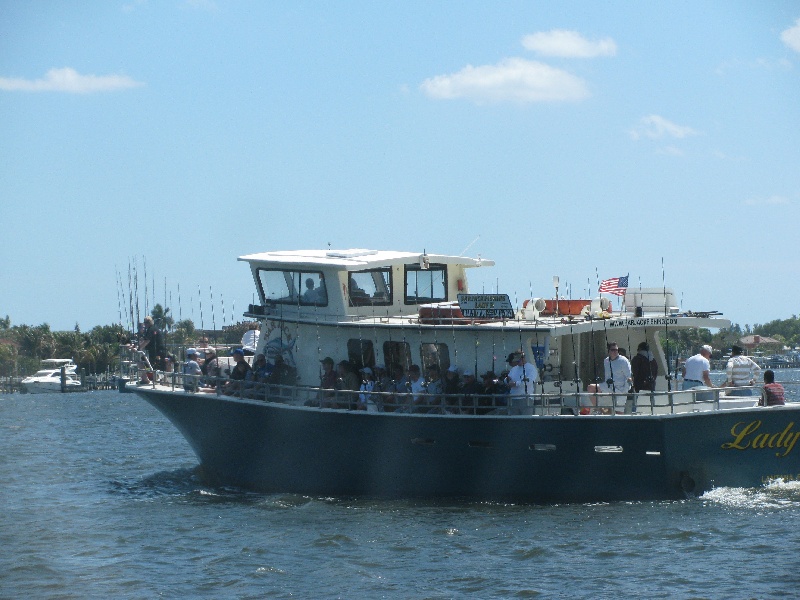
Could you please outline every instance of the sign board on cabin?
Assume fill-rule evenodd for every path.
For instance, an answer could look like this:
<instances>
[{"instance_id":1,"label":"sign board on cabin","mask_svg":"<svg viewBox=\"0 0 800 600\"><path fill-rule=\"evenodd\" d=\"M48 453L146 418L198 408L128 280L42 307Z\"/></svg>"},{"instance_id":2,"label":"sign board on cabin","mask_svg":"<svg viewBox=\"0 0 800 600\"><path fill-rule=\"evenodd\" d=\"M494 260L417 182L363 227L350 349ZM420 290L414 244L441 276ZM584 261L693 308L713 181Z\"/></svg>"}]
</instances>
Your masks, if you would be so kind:
<instances>
[{"instance_id":1,"label":"sign board on cabin","mask_svg":"<svg viewBox=\"0 0 800 600\"><path fill-rule=\"evenodd\" d=\"M509 298L508 294L458 294L457 296L460 309L464 317L469 318L489 318L510 319L514 318L514 311Z\"/></svg>"}]
</instances>

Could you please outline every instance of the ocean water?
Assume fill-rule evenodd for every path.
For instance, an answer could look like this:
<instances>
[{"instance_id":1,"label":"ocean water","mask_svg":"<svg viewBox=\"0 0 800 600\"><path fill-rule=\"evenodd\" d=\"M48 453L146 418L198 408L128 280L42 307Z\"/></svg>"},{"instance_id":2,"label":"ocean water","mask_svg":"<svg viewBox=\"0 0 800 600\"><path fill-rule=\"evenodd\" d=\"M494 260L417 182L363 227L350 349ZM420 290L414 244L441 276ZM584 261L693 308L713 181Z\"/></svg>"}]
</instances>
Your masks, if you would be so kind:
<instances>
[{"instance_id":1,"label":"ocean water","mask_svg":"<svg viewBox=\"0 0 800 600\"><path fill-rule=\"evenodd\" d=\"M0 598L762 598L794 598L800 596L800 483L777 483L758 489L721 488L697 498L668 502L632 502L545 506L468 502L387 501L258 494L236 489L206 487L196 478L196 459L183 438L157 411L133 394L93 393L0 396ZM779 379L800 379L800 372L783 372Z\"/></svg>"}]
</instances>

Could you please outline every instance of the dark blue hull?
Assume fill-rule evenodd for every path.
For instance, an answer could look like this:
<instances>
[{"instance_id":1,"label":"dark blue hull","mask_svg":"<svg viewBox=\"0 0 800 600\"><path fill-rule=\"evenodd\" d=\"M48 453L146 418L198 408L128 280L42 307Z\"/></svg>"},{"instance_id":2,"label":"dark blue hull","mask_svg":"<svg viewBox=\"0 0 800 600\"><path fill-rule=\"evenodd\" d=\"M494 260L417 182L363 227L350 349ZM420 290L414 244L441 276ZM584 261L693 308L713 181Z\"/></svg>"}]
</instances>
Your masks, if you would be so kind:
<instances>
[{"instance_id":1,"label":"dark blue hull","mask_svg":"<svg viewBox=\"0 0 800 600\"><path fill-rule=\"evenodd\" d=\"M795 427L800 408L793 406L765 409L746 409L659 416L497 416L409 415L316 409L201 394L187 394L140 388L135 390L172 421L191 445L209 482L268 492L289 492L309 495L442 498L449 497L537 503L675 499L721 486L754 487L774 477L800 478L800 427Z\"/></svg>"}]
</instances>

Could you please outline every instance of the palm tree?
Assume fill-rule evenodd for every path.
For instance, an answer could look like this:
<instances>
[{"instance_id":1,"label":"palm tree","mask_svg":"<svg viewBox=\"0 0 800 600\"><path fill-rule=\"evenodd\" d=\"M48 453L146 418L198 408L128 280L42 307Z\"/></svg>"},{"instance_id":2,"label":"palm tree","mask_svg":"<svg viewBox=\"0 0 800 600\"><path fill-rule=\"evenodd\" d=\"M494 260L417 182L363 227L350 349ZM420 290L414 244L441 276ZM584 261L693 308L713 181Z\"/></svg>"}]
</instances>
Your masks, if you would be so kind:
<instances>
[{"instance_id":1,"label":"palm tree","mask_svg":"<svg viewBox=\"0 0 800 600\"><path fill-rule=\"evenodd\" d=\"M160 304L156 304L150 312L156 326L163 331L169 331L175 322L170 314L170 308L163 308Z\"/></svg>"}]
</instances>

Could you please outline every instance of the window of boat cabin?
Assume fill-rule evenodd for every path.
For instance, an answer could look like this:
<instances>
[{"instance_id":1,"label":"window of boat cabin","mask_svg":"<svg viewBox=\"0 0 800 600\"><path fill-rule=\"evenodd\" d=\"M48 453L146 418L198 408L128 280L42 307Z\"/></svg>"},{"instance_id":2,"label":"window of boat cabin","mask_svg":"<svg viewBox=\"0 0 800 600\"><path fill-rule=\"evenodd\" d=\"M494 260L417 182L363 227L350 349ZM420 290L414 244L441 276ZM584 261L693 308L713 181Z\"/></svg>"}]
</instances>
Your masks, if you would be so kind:
<instances>
[{"instance_id":1,"label":"window of boat cabin","mask_svg":"<svg viewBox=\"0 0 800 600\"><path fill-rule=\"evenodd\" d=\"M371 340L355 339L349 339L347 343L348 358L349 362L355 366L359 370L365 367L375 368L375 354L373 344Z\"/></svg>"},{"instance_id":2,"label":"window of boat cabin","mask_svg":"<svg viewBox=\"0 0 800 600\"><path fill-rule=\"evenodd\" d=\"M350 306L392 305L391 271L390 267L351 272L349 273L348 293Z\"/></svg>"},{"instance_id":3,"label":"window of boat cabin","mask_svg":"<svg viewBox=\"0 0 800 600\"><path fill-rule=\"evenodd\" d=\"M324 277L321 272L272 269L258 269L258 283L265 300L272 303L308 306L324 306L328 305L328 300Z\"/></svg>"},{"instance_id":4,"label":"window of boat cabin","mask_svg":"<svg viewBox=\"0 0 800 600\"><path fill-rule=\"evenodd\" d=\"M386 367L390 368L394 365L399 364L403 369L405 373L412 364L410 345L405 342L388 341L383 343L383 353Z\"/></svg>"},{"instance_id":5,"label":"window of boat cabin","mask_svg":"<svg viewBox=\"0 0 800 600\"><path fill-rule=\"evenodd\" d=\"M435 365L439 367L440 371L445 372L450 366L449 350L447 344L433 343L423 343L421 347L421 354L423 371L426 371L430 366Z\"/></svg>"},{"instance_id":6,"label":"window of boat cabin","mask_svg":"<svg viewBox=\"0 0 800 600\"><path fill-rule=\"evenodd\" d=\"M442 302L447 300L447 269L445 264L430 264L429 268L423 269L418 265L405 265L405 304L422 304L436 302Z\"/></svg>"}]
</instances>

